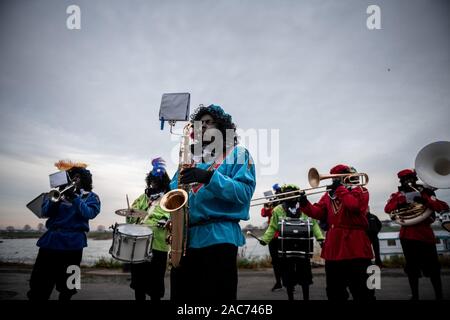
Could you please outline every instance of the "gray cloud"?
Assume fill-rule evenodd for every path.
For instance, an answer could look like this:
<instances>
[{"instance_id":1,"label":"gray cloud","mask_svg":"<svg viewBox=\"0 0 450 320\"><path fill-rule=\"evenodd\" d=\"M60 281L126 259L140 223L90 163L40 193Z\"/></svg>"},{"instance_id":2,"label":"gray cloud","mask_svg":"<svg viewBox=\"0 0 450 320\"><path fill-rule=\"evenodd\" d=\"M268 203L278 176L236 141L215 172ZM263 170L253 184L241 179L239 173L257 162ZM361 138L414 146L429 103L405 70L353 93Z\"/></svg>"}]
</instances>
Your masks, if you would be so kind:
<instances>
[{"instance_id":1,"label":"gray cloud","mask_svg":"<svg viewBox=\"0 0 450 320\"><path fill-rule=\"evenodd\" d=\"M113 211L123 205L124 193L137 196L143 187L143 174L149 170L149 159L160 155L168 159L177 142L171 141L167 130L160 132L157 118L161 94L165 92L192 92L192 109L200 103L222 104L240 128L274 128L280 130L280 172L273 176L258 176L257 194L269 188L275 182L293 182L307 187L306 172L313 166L326 173L335 163L349 163L370 175L371 208L381 215L385 200L396 188L396 172L406 167L412 167L416 153L428 143L438 140L449 140L448 120L450 115L450 76L449 3L445 1L377 1L381 8L382 30L369 31L366 27L368 1L284 1L134 1L128 5L120 1L76 1L82 12L82 30L69 32L65 26L67 1L3 1L0 10L0 104L2 112L0 135L1 193L0 224L23 224L32 215L23 208L27 200L47 188L47 177L55 160L72 156L90 163L95 173L96 190L101 196L104 210L94 223L109 224L115 220ZM251 224L260 224L263 220L256 208L252 212ZM437 195L450 202L450 193L441 189ZM177 163L168 163L172 173Z\"/></svg>"}]
</instances>

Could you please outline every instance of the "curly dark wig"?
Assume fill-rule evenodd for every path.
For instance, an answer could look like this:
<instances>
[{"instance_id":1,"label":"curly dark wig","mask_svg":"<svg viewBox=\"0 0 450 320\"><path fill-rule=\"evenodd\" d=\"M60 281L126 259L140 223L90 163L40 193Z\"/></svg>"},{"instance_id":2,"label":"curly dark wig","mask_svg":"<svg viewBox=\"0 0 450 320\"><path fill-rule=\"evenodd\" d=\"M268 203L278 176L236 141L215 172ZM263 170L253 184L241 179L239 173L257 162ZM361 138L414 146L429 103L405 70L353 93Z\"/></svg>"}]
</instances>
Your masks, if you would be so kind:
<instances>
[{"instance_id":1,"label":"curly dark wig","mask_svg":"<svg viewBox=\"0 0 450 320\"><path fill-rule=\"evenodd\" d=\"M75 167L69 170L68 169L68 174L71 180L75 179L77 175L78 176L80 177L80 187L86 191L92 191L93 186L92 185L92 175L89 170L83 168Z\"/></svg>"},{"instance_id":2,"label":"curly dark wig","mask_svg":"<svg viewBox=\"0 0 450 320\"><path fill-rule=\"evenodd\" d=\"M213 104L206 107L202 106L196 109L191 116L191 121L199 121L206 113L212 116L216 124L217 128L221 133L225 140L227 136L227 130L233 130L233 144L234 146L238 144L238 137L236 134L236 125L232 122L232 118L230 114L225 113L223 109L219 106ZM224 143L224 149L226 146Z\"/></svg>"},{"instance_id":3,"label":"curly dark wig","mask_svg":"<svg viewBox=\"0 0 450 320\"><path fill-rule=\"evenodd\" d=\"M162 175L158 176L153 175L150 171L146 176L145 180L146 182L147 188L148 186L149 188L152 183L154 183L159 191L165 193L171 190L169 185L171 180L168 175L165 171Z\"/></svg>"}]
</instances>

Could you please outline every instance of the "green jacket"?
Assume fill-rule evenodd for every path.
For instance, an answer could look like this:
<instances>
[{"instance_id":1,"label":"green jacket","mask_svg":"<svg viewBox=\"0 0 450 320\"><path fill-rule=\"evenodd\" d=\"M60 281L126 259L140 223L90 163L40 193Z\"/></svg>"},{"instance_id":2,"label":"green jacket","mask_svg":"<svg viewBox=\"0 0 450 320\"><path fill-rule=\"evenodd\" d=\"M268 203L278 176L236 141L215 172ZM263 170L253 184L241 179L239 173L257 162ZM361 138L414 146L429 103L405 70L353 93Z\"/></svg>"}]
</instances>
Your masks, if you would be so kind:
<instances>
[{"instance_id":1,"label":"green jacket","mask_svg":"<svg viewBox=\"0 0 450 320\"><path fill-rule=\"evenodd\" d=\"M153 241L152 248L159 251L169 252L169 247L166 241L167 235L167 229L158 227L157 226L158 221L164 218L169 220L170 214L162 210L159 203L155 206L149 207L149 199L146 194L142 194L133 202L132 207L134 209L143 210L148 212L149 214L146 219L146 220L141 223L148 225L152 229L153 233ZM127 217L127 223L136 223L137 219Z\"/></svg>"},{"instance_id":2,"label":"green jacket","mask_svg":"<svg viewBox=\"0 0 450 320\"><path fill-rule=\"evenodd\" d=\"M274 236L276 231L278 231L278 224L282 219L286 217L286 213L281 204L276 207L273 210L269 225L263 236L262 235L261 240L268 244L272 240ZM302 212L301 218L306 220L309 219L312 223L312 229L314 237L318 240L324 240L324 237L317 221L308 217L307 215Z\"/></svg>"}]
</instances>

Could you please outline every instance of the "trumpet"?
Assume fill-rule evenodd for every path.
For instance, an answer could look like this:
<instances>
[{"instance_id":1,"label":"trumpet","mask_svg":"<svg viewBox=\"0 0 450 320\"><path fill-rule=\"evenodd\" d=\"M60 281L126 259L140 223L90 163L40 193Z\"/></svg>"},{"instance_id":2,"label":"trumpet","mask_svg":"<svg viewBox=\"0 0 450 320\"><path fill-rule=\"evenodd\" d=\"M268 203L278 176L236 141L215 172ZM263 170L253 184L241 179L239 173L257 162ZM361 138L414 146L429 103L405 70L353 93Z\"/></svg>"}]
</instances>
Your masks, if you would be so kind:
<instances>
[{"instance_id":1,"label":"trumpet","mask_svg":"<svg viewBox=\"0 0 450 320\"><path fill-rule=\"evenodd\" d=\"M366 173L355 173L335 174L323 175L319 174L317 168L311 168L308 173L308 181L312 188L308 188L297 190L281 193L279 193L274 196L273 195L252 199L251 202L256 201L249 206L256 206L268 204L275 202L283 201L291 199L297 198L303 193L307 196L322 193L327 191L328 186L319 186L321 180L330 179L334 179L339 178L342 180L342 184L346 187L364 186L368 184L369 178Z\"/></svg>"},{"instance_id":2,"label":"trumpet","mask_svg":"<svg viewBox=\"0 0 450 320\"><path fill-rule=\"evenodd\" d=\"M62 190L61 191L57 189L53 189L49 191L48 196L52 202L59 202L63 196L65 192L66 192L76 187L76 183L74 182Z\"/></svg>"}]
</instances>

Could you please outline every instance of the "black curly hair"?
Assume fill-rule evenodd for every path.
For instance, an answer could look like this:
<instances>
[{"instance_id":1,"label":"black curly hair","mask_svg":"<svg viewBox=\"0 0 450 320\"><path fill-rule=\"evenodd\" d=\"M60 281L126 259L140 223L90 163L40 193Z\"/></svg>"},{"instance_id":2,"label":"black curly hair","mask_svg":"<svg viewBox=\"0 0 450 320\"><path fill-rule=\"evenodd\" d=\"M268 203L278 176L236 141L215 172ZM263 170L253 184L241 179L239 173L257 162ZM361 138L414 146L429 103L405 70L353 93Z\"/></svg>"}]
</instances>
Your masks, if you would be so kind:
<instances>
[{"instance_id":1,"label":"black curly hair","mask_svg":"<svg viewBox=\"0 0 450 320\"><path fill-rule=\"evenodd\" d=\"M198 121L205 115L208 114L212 116L216 124L217 129L219 130L224 138L225 140L227 137L227 130L233 130L233 146L238 145L238 137L236 133L236 125L233 123L231 115L225 113L223 109L219 106L211 104L207 107L201 106L195 110L191 117L191 122ZM224 143L224 150L226 147L226 143Z\"/></svg>"},{"instance_id":2,"label":"black curly hair","mask_svg":"<svg viewBox=\"0 0 450 320\"><path fill-rule=\"evenodd\" d=\"M165 193L169 191L170 190L170 186L169 185L171 180L166 172L160 176L157 176L153 175L151 171L146 175L145 181L148 188L152 183L155 183L157 187L160 191Z\"/></svg>"},{"instance_id":3,"label":"black curly hair","mask_svg":"<svg viewBox=\"0 0 450 320\"><path fill-rule=\"evenodd\" d=\"M72 180L77 176L81 177L80 178L80 187L86 191L92 191L93 186L92 183L92 175L89 170L88 170L84 168L75 167L68 170L68 174L71 180L72 178Z\"/></svg>"}]
</instances>

